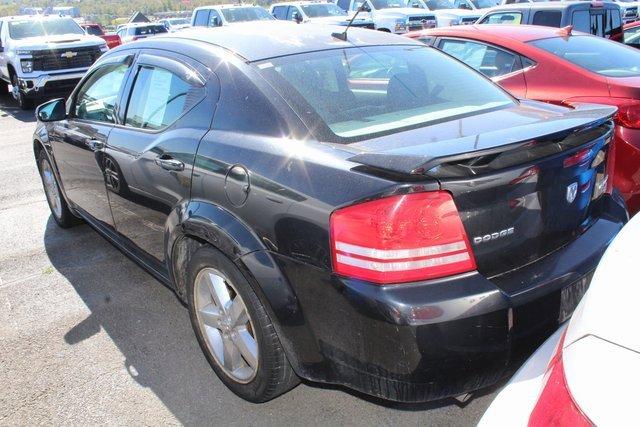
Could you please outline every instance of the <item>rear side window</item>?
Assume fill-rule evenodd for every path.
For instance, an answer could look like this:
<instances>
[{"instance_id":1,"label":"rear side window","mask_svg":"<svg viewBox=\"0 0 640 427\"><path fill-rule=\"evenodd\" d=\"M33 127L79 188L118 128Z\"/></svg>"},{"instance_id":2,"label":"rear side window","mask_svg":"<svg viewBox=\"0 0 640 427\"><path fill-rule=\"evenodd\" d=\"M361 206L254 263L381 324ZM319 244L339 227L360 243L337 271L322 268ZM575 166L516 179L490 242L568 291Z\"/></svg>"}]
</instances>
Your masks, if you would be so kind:
<instances>
[{"instance_id":1,"label":"rear side window","mask_svg":"<svg viewBox=\"0 0 640 427\"><path fill-rule=\"evenodd\" d=\"M167 33L167 29L164 26L160 25L150 25L152 26L147 26L135 27L134 30L134 35L138 36L145 35L150 35L162 33Z\"/></svg>"},{"instance_id":2,"label":"rear side window","mask_svg":"<svg viewBox=\"0 0 640 427\"><path fill-rule=\"evenodd\" d=\"M509 52L481 43L459 40L441 40L440 49L465 63L478 71L491 78L505 75L521 69L520 62L518 56Z\"/></svg>"},{"instance_id":3,"label":"rear side window","mask_svg":"<svg viewBox=\"0 0 640 427\"><path fill-rule=\"evenodd\" d=\"M519 12L504 12L502 13L497 13L489 15L480 23L485 24L510 24L517 25L521 24L522 20L522 14Z\"/></svg>"},{"instance_id":4,"label":"rear side window","mask_svg":"<svg viewBox=\"0 0 640 427\"><path fill-rule=\"evenodd\" d=\"M551 27L561 27L562 11L537 11L534 15L532 23L534 25L546 26Z\"/></svg>"},{"instance_id":5,"label":"rear side window","mask_svg":"<svg viewBox=\"0 0 640 427\"><path fill-rule=\"evenodd\" d=\"M209 21L209 10L200 10L196 12L196 13L193 26L207 26Z\"/></svg>"},{"instance_id":6,"label":"rear side window","mask_svg":"<svg viewBox=\"0 0 640 427\"><path fill-rule=\"evenodd\" d=\"M161 68L142 66L138 72L127 110L125 122L128 126L144 129L157 130L167 127L179 118L183 113L189 109L200 99L199 94L200 88L195 88L171 72Z\"/></svg>"},{"instance_id":7,"label":"rear side window","mask_svg":"<svg viewBox=\"0 0 640 427\"><path fill-rule=\"evenodd\" d=\"M273 8L273 14L275 18L281 20L285 20L286 18L287 10L288 6L277 6Z\"/></svg>"},{"instance_id":8,"label":"rear side window","mask_svg":"<svg viewBox=\"0 0 640 427\"><path fill-rule=\"evenodd\" d=\"M626 46L622 44L598 37L584 36L572 36L567 38L558 37L533 41L530 44L549 52L582 68L598 74L610 77L625 77L640 76L640 51Z\"/></svg>"},{"instance_id":9,"label":"rear side window","mask_svg":"<svg viewBox=\"0 0 640 427\"><path fill-rule=\"evenodd\" d=\"M606 10L598 10L594 12L586 11L575 11L572 16L574 28L575 30L580 31L601 37L609 37L622 31L620 14L613 10L608 9Z\"/></svg>"}]
</instances>

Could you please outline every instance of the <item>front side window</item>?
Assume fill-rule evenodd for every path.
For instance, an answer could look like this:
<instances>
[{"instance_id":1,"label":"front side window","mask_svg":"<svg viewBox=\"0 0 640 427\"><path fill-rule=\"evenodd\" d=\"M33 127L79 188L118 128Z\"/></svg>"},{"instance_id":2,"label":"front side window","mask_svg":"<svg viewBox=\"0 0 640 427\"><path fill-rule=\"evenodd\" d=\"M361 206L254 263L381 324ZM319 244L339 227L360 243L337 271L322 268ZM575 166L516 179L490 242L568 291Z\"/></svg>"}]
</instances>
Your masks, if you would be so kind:
<instances>
[{"instance_id":1,"label":"front side window","mask_svg":"<svg viewBox=\"0 0 640 427\"><path fill-rule=\"evenodd\" d=\"M426 4L427 6L430 10L449 9L454 9L455 7L453 3L448 0L426 0Z\"/></svg>"},{"instance_id":2,"label":"front side window","mask_svg":"<svg viewBox=\"0 0 640 427\"><path fill-rule=\"evenodd\" d=\"M273 14L275 18L281 20L285 20L287 15L287 10L288 6L275 6L273 9Z\"/></svg>"},{"instance_id":3,"label":"front side window","mask_svg":"<svg viewBox=\"0 0 640 427\"><path fill-rule=\"evenodd\" d=\"M220 26L222 25L222 21L218 11L214 10L211 10L210 13L208 26L211 27L215 27Z\"/></svg>"},{"instance_id":4,"label":"front side window","mask_svg":"<svg viewBox=\"0 0 640 427\"><path fill-rule=\"evenodd\" d=\"M511 73L520 69L520 65L517 56L508 52L482 43L460 40L446 40L441 40L440 49L465 63L476 70L491 78L498 77Z\"/></svg>"},{"instance_id":5,"label":"front side window","mask_svg":"<svg viewBox=\"0 0 640 427\"><path fill-rule=\"evenodd\" d=\"M250 21L263 20L271 20L275 18L261 7L235 7L233 8L226 8L221 10L222 13L226 21L230 23Z\"/></svg>"},{"instance_id":6,"label":"front side window","mask_svg":"<svg viewBox=\"0 0 640 427\"><path fill-rule=\"evenodd\" d=\"M535 25L545 26L552 27L560 27L561 23L562 15L562 11L556 10L558 11L537 11L534 15L532 24Z\"/></svg>"},{"instance_id":7,"label":"front side window","mask_svg":"<svg viewBox=\"0 0 640 427\"><path fill-rule=\"evenodd\" d=\"M10 38L16 40L33 37L39 37L55 35L77 34L84 34L84 30L71 18L58 18L54 19L31 19L20 21L9 21L8 26Z\"/></svg>"},{"instance_id":8,"label":"front side window","mask_svg":"<svg viewBox=\"0 0 640 427\"><path fill-rule=\"evenodd\" d=\"M625 77L640 76L640 51L600 37L586 36L573 36L569 37L557 37L533 41L529 43L554 55L589 71L608 77Z\"/></svg>"},{"instance_id":9,"label":"front side window","mask_svg":"<svg viewBox=\"0 0 640 427\"><path fill-rule=\"evenodd\" d=\"M75 118L110 123L115 123L115 105L124 82L124 78L128 69L128 65L122 63L106 65L95 71L83 84L76 95L72 113Z\"/></svg>"},{"instance_id":10,"label":"front side window","mask_svg":"<svg viewBox=\"0 0 640 427\"><path fill-rule=\"evenodd\" d=\"M522 20L522 14L519 12L505 12L503 13L497 13L488 15L481 23L484 24L510 24L517 25L521 24Z\"/></svg>"},{"instance_id":11,"label":"front side window","mask_svg":"<svg viewBox=\"0 0 640 427\"><path fill-rule=\"evenodd\" d=\"M125 122L126 125L142 129L157 130L167 127L180 117L186 110L194 105L192 100L199 98L193 95L191 85L175 74L165 69L146 66L142 66L139 70L134 85L127 110Z\"/></svg>"},{"instance_id":12,"label":"front side window","mask_svg":"<svg viewBox=\"0 0 640 427\"><path fill-rule=\"evenodd\" d=\"M445 120L513 105L514 100L496 86L465 66L434 49L422 46L375 47L331 50L283 57L260 64L261 72L305 120L310 128L318 129L319 137L334 142L350 142L415 127L426 126L436 121Z\"/></svg>"},{"instance_id":13,"label":"front side window","mask_svg":"<svg viewBox=\"0 0 640 427\"><path fill-rule=\"evenodd\" d=\"M383 9L396 8L400 8L404 7L404 5L401 0L371 0L374 9L378 10Z\"/></svg>"}]
</instances>

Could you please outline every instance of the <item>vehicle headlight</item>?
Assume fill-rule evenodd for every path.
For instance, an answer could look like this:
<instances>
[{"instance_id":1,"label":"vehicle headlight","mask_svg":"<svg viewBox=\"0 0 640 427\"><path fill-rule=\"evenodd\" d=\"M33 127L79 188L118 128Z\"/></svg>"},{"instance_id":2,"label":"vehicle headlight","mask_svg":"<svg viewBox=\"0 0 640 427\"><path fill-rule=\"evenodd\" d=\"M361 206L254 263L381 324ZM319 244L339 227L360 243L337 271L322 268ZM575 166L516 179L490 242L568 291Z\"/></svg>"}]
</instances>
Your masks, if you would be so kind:
<instances>
[{"instance_id":1,"label":"vehicle headlight","mask_svg":"<svg viewBox=\"0 0 640 427\"><path fill-rule=\"evenodd\" d=\"M407 27L406 21L403 19L396 19L395 24L395 30L396 32L401 31L405 31Z\"/></svg>"},{"instance_id":2,"label":"vehicle headlight","mask_svg":"<svg viewBox=\"0 0 640 427\"><path fill-rule=\"evenodd\" d=\"M17 49L15 52L16 55L32 55L32 51L31 50Z\"/></svg>"},{"instance_id":3,"label":"vehicle headlight","mask_svg":"<svg viewBox=\"0 0 640 427\"><path fill-rule=\"evenodd\" d=\"M106 43L101 45L100 46L100 50L103 54L104 53L108 51L108 47Z\"/></svg>"},{"instance_id":4,"label":"vehicle headlight","mask_svg":"<svg viewBox=\"0 0 640 427\"><path fill-rule=\"evenodd\" d=\"M22 71L25 73L31 73L33 70L33 61L31 60L22 60L21 63Z\"/></svg>"}]
</instances>

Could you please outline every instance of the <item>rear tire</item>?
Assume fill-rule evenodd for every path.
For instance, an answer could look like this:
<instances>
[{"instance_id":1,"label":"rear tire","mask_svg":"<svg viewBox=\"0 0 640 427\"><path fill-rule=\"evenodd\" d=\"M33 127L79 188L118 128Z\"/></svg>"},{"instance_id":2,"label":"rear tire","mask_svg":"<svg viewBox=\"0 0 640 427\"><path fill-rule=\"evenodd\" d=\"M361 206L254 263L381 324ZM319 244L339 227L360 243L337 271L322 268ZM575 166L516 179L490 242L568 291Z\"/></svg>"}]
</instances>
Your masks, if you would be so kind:
<instances>
[{"instance_id":1,"label":"rear tire","mask_svg":"<svg viewBox=\"0 0 640 427\"><path fill-rule=\"evenodd\" d=\"M51 212L52 217L61 228L69 228L82 222L81 220L72 214L65 199L62 194L51 164L47 156L44 151L40 151L37 162L45 193Z\"/></svg>"},{"instance_id":2,"label":"rear tire","mask_svg":"<svg viewBox=\"0 0 640 427\"><path fill-rule=\"evenodd\" d=\"M299 380L289 363L265 308L248 282L240 271L224 254L208 245L196 250L187 267L187 293L190 316L193 328L201 348L211 366L223 383L233 392L244 399L256 403L266 402L288 391L298 384Z\"/></svg>"}]
</instances>

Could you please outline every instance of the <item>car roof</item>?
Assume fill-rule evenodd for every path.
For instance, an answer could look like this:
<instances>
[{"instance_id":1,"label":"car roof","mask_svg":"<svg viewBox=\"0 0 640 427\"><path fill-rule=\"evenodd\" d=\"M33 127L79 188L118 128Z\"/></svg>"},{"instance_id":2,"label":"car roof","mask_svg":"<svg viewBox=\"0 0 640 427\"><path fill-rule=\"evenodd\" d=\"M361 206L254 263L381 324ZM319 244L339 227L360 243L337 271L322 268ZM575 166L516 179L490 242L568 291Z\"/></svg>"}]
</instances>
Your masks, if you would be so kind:
<instances>
[{"instance_id":1,"label":"car roof","mask_svg":"<svg viewBox=\"0 0 640 427\"><path fill-rule=\"evenodd\" d=\"M502 39L508 39L520 42L524 42L560 36L561 28L529 25L486 24L480 25L476 25L445 27L423 30L408 34L409 37L415 37L420 35L433 36L455 36L484 39L496 37ZM578 31L572 31L572 34L579 35L588 35Z\"/></svg>"},{"instance_id":2,"label":"car roof","mask_svg":"<svg viewBox=\"0 0 640 427\"><path fill-rule=\"evenodd\" d=\"M211 28L204 27L187 29L161 38L174 38L195 40L222 47L251 62L259 60L308 52L360 46L391 45L420 45L422 44L407 38L367 29L353 28L349 29L347 41L343 41L331 36L332 32L343 32L346 27L326 25L300 25L289 21L275 20L263 21L258 25L254 22L239 23L232 26L226 26ZM270 43L256 42L258 41L267 41Z\"/></svg>"}]
</instances>

